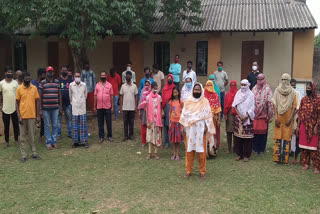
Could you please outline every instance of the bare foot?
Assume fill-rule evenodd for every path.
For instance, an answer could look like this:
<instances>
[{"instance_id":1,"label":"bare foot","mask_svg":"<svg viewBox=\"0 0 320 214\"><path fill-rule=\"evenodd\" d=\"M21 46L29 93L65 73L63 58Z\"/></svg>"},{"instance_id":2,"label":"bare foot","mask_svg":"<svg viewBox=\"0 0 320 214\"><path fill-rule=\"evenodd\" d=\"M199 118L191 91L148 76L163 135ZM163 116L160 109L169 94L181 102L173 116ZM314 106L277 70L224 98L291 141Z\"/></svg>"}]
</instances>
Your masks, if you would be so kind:
<instances>
[{"instance_id":1,"label":"bare foot","mask_svg":"<svg viewBox=\"0 0 320 214\"><path fill-rule=\"evenodd\" d=\"M301 169L306 170L308 170L310 167L307 165L306 165Z\"/></svg>"}]
</instances>

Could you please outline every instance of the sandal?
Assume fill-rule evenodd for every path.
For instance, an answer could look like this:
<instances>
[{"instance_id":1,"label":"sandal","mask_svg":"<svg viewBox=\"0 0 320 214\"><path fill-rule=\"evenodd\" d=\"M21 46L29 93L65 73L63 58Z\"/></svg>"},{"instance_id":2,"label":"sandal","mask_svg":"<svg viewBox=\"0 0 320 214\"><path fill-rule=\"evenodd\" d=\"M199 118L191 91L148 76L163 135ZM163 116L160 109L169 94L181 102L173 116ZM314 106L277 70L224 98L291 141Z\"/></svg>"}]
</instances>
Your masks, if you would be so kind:
<instances>
[{"instance_id":1,"label":"sandal","mask_svg":"<svg viewBox=\"0 0 320 214\"><path fill-rule=\"evenodd\" d=\"M239 161L241 160L241 157L239 156L234 160Z\"/></svg>"},{"instance_id":2,"label":"sandal","mask_svg":"<svg viewBox=\"0 0 320 214\"><path fill-rule=\"evenodd\" d=\"M244 162L248 162L250 160L248 158L244 158Z\"/></svg>"},{"instance_id":3,"label":"sandal","mask_svg":"<svg viewBox=\"0 0 320 214\"><path fill-rule=\"evenodd\" d=\"M171 160L175 160L176 156L174 154L171 158Z\"/></svg>"},{"instance_id":4,"label":"sandal","mask_svg":"<svg viewBox=\"0 0 320 214\"><path fill-rule=\"evenodd\" d=\"M308 170L310 167L307 165L306 165L301 169L306 170Z\"/></svg>"},{"instance_id":5,"label":"sandal","mask_svg":"<svg viewBox=\"0 0 320 214\"><path fill-rule=\"evenodd\" d=\"M151 158L151 154L149 154L146 158L146 160L150 160Z\"/></svg>"},{"instance_id":6,"label":"sandal","mask_svg":"<svg viewBox=\"0 0 320 214\"><path fill-rule=\"evenodd\" d=\"M185 176L183 177L188 179L191 175L191 173L187 173L184 175Z\"/></svg>"},{"instance_id":7,"label":"sandal","mask_svg":"<svg viewBox=\"0 0 320 214\"><path fill-rule=\"evenodd\" d=\"M158 160L161 158L156 154L154 154L155 159Z\"/></svg>"},{"instance_id":8,"label":"sandal","mask_svg":"<svg viewBox=\"0 0 320 214\"><path fill-rule=\"evenodd\" d=\"M314 169L314 174L319 174L320 173L319 169Z\"/></svg>"},{"instance_id":9,"label":"sandal","mask_svg":"<svg viewBox=\"0 0 320 214\"><path fill-rule=\"evenodd\" d=\"M205 174L201 174L200 177L201 180L206 180L206 175Z\"/></svg>"},{"instance_id":10,"label":"sandal","mask_svg":"<svg viewBox=\"0 0 320 214\"><path fill-rule=\"evenodd\" d=\"M175 160L178 161L180 160L180 157L178 156L177 155Z\"/></svg>"}]
</instances>

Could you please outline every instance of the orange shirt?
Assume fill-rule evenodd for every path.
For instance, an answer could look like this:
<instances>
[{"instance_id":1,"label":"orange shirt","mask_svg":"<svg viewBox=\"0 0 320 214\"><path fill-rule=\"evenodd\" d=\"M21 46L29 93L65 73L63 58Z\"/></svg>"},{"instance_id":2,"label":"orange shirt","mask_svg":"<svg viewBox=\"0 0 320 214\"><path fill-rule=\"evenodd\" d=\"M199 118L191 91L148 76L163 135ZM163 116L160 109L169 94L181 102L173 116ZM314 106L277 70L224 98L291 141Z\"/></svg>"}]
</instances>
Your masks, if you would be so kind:
<instances>
[{"instance_id":1,"label":"orange shirt","mask_svg":"<svg viewBox=\"0 0 320 214\"><path fill-rule=\"evenodd\" d=\"M33 85L31 83L29 88L25 87L22 83L17 89L16 94L16 100L19 100L20 102L19 109L21 118L24 119L32 119L36 118L36 99L39 99L39 96L37 88Z\"/></svg>"},{"instance_id":2,"label":"orange shirt","mask_svg":"<svg viewBox=\"0 0 320 214\"><path fill-rule=\"evenodd\" d=\"M173 122L178 123L180 119L181 114L183 105L183 101L181 99L180 102L177 100L172 101L172 99L169 103L171 108L171 112L170 121Z\"/></svg>"}]
</instances>

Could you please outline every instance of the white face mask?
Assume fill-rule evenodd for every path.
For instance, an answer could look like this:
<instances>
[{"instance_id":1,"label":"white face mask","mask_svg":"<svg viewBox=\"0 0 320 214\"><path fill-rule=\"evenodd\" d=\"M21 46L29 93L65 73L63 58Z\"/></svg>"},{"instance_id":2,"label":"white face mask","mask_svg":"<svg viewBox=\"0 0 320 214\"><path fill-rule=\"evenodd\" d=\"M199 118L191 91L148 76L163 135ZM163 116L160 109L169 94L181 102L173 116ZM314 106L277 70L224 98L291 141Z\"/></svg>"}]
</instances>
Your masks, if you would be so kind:
<instances>
[{"instance_id":1,"label":"white face mask","mask_svg":"<svg viewBox=\"0 0 320 214\"><path fill-rule=\"evenodd\" d=\"M241 86L241 91L244 92L245 92L247 87L245 86Z\"/></svg>"},{"instance_id":2,"label":"white face mask","mask_svg":"<svg viewBox=\"0 0 320 214\"><path fill-rule=\"evenodd\" d=\"M131 71L131 67L127 67L127 71Z\"/></svg>"},{"instance_id":3,"label":"white face mask","mask_svg":"<svg viewBox=\"0 0 320 214\"><path fill-rule=\"evenodd\" d=\"M252 70L255 71L259 68L256 66L252 66Z\"/></svg>"},{"instance_id":4,"label":"white face mask","mask_svg":"<svg viewBox=\"0 0 320 214\"><path fill-rule=\"evenodd\" d=\"M76 83L80 83L81 82L81 78L77 77L76 76L75 81Z\"/></svg>"}]
</instances>

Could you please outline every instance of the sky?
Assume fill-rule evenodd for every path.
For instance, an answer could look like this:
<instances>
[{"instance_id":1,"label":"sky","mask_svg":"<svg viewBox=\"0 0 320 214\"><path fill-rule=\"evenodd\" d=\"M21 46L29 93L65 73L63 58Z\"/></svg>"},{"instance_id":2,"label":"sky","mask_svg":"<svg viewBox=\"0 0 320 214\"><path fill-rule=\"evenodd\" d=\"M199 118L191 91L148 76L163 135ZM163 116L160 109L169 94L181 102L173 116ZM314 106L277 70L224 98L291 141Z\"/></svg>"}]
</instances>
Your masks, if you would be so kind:
<instances>
[{"instance_id":1,"label":"sky","mask_svg":"<svg viewBox=\"0 0 320 214\"><path fill-rule=\"evenodd\" d=\"M306 2L308 6L308 7L310 10L317 23L318 27L318 29L315 29L315 33L316 35L319 34L320 30L319 28L320 26L320 0L307 0Z\"/></svg>"}]
</instances>

